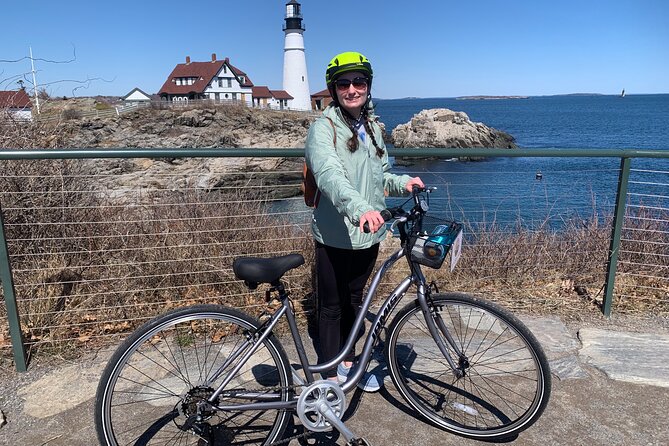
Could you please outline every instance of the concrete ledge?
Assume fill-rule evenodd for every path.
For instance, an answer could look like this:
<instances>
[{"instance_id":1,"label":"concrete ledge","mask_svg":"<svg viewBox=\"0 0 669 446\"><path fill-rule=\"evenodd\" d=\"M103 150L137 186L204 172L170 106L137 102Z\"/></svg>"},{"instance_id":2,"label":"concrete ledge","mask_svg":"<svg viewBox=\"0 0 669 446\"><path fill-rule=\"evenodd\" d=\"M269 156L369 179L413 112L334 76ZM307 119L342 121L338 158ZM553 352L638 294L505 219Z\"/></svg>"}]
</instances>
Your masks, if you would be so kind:
<instances>
[{"instance_id":1,"label":"concrete ledge","mask_svg":"<svg viewBox=\"0 0 669 446\"><path fill-rule=\"evenodd\" d=\"M643 333L634 333L610 331L596 328L585 328L578 331L583 348L578 352L584 362L593 366L605 373L611 379L634 383L645 384L669 388L669 335L663 335Z\"/></svg>"}]
</instances>

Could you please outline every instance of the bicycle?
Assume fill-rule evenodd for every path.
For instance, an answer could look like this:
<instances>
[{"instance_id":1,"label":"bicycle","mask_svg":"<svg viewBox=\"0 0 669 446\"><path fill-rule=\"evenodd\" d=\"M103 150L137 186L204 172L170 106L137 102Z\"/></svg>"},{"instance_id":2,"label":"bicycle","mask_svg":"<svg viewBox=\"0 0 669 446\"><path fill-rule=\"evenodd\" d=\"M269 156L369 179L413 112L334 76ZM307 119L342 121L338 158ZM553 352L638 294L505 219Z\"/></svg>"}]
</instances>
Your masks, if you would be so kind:
<instances>
[{"instance_id":1,"label":"bicycle","mask_svg":"<svg viewBox=\"0 0 669 446\"><path fill-rule=\"evenodd\" d=\"M234 274L252 289L264 283L281 306L261 322L237 310L217 305L199 305L173 310L142 325L118 347L102 375L96 395L95 417L99 443L111 445L140 444L279 444L291 441L282 437L292 414L297 414L307 433L337 429L351 446L369 444L347 428L341 419L346 409L346 394L355 388L367 368L374 349L385 332L385 356L391 380L406 402L429 422L452 433L475 439L494 441L516 435L539 419L550 398L551 377L547 360L536 338L518 319L503 308L484 299L460 293L439 293L434 284L428 284L420 267L440 268L449 253L451 268L457 263L462 239L462 225L451 220L428 230L435 220L428 216L430 188L414 188L411 198L401 206L381 212L386 220L394 219L391 230L398 232L401 247L380 266L373 279L345 346L337 357L323 364L310 364L299 331L291 300L281 280L285 273L305 263L300 253L271 258L237 258L233 265ZM345 383L317 379L317 374L335 368L354 345L380 282L388 270L402 258L407 260L410 272L383 302L366 335L357 368L353 369ZM301 367L301 374L291 366L284 349L272 330L285 315ZM398 311L387 329L386 322L413 284L417 298ZM411 201L411 210L403 209Z\"/></svg>"}]
</instances>

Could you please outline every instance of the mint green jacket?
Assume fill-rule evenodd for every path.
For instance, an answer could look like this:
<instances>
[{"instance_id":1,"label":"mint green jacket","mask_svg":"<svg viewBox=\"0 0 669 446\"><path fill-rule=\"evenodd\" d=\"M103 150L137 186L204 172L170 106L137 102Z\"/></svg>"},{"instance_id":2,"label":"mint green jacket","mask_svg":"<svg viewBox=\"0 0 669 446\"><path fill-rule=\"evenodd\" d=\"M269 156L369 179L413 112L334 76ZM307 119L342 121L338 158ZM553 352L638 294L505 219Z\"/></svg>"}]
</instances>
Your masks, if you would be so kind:
<instances>
[{"instance_id":1,"label":"mint green jacket","mask_svg":"<svg viewBox=\"0 0 669 446\"><path fill-rule=\"evenodd\" d=\"M410 178L407 174L400 176L389 173L390 167L381 129L375 121L370 124L377 142L384 151L384 155L379 158L368 134L364 143L358 136L359 147L354 153L348 149L347 143L352 133L337 107L329 106L311 126L306 140L305 157L307 164L314 174L321 196L318 205L313 211L312 228L313 238L324 245L347 249L362 249L370 247L384 239L386 234L385 226L372 235L359 231L359 220L366 211L375 210L380 211L386 208L384 189L390 196L398 196L404 194L406 185ZM334 147L333 127L326 117L331 119L336 129L336 147Z\"/></svg>"}]
</instances>

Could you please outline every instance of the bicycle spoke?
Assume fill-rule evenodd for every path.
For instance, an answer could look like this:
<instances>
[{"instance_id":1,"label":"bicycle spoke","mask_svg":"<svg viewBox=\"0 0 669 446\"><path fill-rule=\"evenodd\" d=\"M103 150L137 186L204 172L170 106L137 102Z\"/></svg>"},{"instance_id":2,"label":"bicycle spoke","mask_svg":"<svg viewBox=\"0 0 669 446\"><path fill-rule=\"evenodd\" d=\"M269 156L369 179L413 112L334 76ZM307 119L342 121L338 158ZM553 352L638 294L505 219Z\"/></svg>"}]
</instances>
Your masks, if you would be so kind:
<instances>
[{"instance_id":1,"label":"bicycle spoke","mask_svg":"<svg viewBox=\"0 0 669 446\"><path fill-rule=\"evenodd\" d=\"M287 412L282 410L219 411L216 406L234 407L236 403L249 403L268 400L262 396L267 394L272 401L287 401L291 397L289 364L284 353L273 336L268 337L231 378L229 384L214 402L214 407L200 404L210 397L222 381L242 359L242 354L229 361L230 356L250 347L246 333L256 331L255 322L237 311L206 305L174 311L139 332L136 339L129 339L119 350L117 364L112 361L105 372L99 391L104 395L97 398L96 412L106 427L99 431L105 442L113 445L132 444L175 444L197 444L201 435L210 436L216 444L263 444L268 438L273 440L280 436L288 421ZM285 389L277 393L276 386ZM203 410L199 418L194 416ZM209 442L207 437L200 441Z\"/></svg>"},{"instance_id":2,"label":"bicycle spoke","mask_svg":"<svg viewBox=\"0 0 669 446\"><path fill-rule=\"evenodd\" d=\"M397 315L390 329L387 355L391 376L403 396L419 412L437 424L456 433L477 438L502 438L512 432L524 429L536 419L545 406L547 393L546 384L550 379L544 357L539 361L536 341L526 341L527 331L509 316L501 316L502 311L493 305L457 294L433 298L432 317L441 318L441 323L450 334L462 356L453 358L460 370L458 379L431 336L419 305L408 306ZM453 356L456 349L449 348Z\"/></svg>"}]
</instances>

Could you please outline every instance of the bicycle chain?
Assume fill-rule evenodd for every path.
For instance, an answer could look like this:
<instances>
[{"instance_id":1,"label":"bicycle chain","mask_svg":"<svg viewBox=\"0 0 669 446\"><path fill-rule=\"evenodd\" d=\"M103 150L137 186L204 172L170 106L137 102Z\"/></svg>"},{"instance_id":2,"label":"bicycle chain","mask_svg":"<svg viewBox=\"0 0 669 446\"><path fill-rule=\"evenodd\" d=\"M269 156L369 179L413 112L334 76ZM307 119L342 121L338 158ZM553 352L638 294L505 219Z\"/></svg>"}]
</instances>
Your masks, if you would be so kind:
<instances>
[{"instance_id":1,"label":"bicycle chain","mask_svg":"<svg viewBox=\"0 0 669 446\"><path fill-rule=\"evenodd\" d=\"M307 438L313 435L315 433L308 430L303 426L305 432L280 440L273 442L267 446L276 446L289 443L294 440L298 440L303 438ZM305 386L301 385L295 385L291 386L282 387L280 386L274 389L270 389L273 391L282 390L293 390L294 393L298 388ZM297 412L295 409L294 413L296 414Z\"/></svg>"},{"instance_id":2,"label":"bicycle chain","mask_svg":"<svg viewBox=\"0 0 669 446\"><path fill-rule=\"evenodd\" d=\"M313 435L315 433L311 431L305 431L304 433L300 434L281 440L274 442L267 446L275 446L279 445L286 444L294 440L298 440L303 438L307 438Z\"/></svg>"},{"instance_id":3,"label":"bicycle chain","mask_svg":"<svg viewBox=\"0 0 669 446\"><path fill-rule=\"evenodd\" d=\"M295 435L291 437L276 441L267 445L268 446L276 446L289 443L294 440L298 440L303 438L307 438L313 435L314 432L306 430L306 427L304 433ZM246 389L247 391L254 392L274 392L286 390L293 390L294 393L298 388L303 387L302 385L295 385L291 386L287 386L267 387L260 389ZM295 413L296 413L296 410L290 410Z\"/></svg>"}]
</instances>

